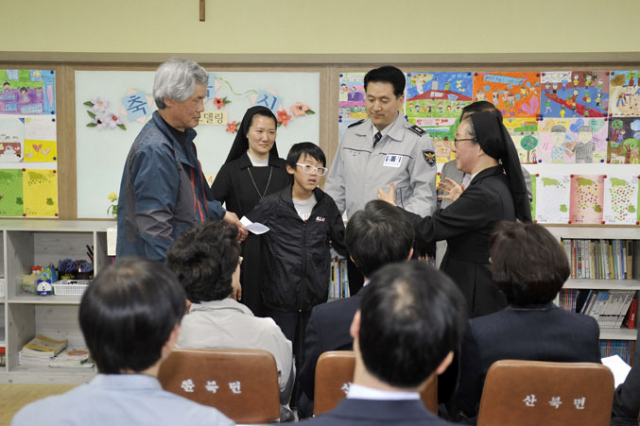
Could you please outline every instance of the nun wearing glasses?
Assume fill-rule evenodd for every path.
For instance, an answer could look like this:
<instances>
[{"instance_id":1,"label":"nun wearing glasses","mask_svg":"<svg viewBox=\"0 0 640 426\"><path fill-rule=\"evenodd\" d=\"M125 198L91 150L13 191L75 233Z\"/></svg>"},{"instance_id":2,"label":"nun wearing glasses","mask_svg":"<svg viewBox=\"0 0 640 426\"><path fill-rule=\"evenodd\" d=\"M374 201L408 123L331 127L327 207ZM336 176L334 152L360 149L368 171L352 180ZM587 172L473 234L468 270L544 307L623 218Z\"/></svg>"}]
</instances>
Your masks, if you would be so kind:
<instances>
[{"instance_id":1,"label":"nun wearing glasses","mask_svg":"<svg viewBox=\"0 0 640 426\"><path fill-rule=\"evenodd\" d=\"M456 167L471 176L471 181L464 191L454 184L451 192L455 202L445 209L436 211L433 215L424 217L404 211L415 227L417 239L427 242L446 240L448 246L440 268L453 279L465 295L470 317L478 317L499 311L506 306L506 299L493 282L490 265L489 245L490 235L500 221L514 221L531 222L530 205L520 163L516 149L499 116L487 111L474 113L462 120L458 128L452 150L456 155ZM393 188L388 194L379 188L379 198L395 205Z\"/></svg>"}]
</instances>

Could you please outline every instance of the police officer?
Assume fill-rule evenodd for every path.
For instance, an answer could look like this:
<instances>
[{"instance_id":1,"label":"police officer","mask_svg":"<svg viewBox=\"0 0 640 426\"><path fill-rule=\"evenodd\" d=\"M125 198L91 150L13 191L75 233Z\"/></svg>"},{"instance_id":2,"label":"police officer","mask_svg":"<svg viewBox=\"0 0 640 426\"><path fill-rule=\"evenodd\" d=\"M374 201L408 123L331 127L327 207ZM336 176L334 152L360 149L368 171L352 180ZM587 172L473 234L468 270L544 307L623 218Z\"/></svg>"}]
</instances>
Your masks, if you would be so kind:
<instances>
[{"instance_id":1,"label":"police officer","mask_svg":"<svg viewBox=\"0 0 640 426\"><path fill-rule=\"evenodd\" d=\"M436 160L434 146L430 136L417 126L409 124L399 112L404 102L405 74L397 68L392 66L384 66L367 72L364 79L365 102L369 119L359 121L349 126L344 134L333 162L324 189L335 201L340 211L349 215L364 208L366 202L377 198L378 186L388 190L390 182L395 184L397 205L409 211L423 216L432 214L436 208L435 182L436 178ZM361 286L361 281L354 276L350 264L349 279L351 294L355 294Z\"/></svg>"}]
</instances>

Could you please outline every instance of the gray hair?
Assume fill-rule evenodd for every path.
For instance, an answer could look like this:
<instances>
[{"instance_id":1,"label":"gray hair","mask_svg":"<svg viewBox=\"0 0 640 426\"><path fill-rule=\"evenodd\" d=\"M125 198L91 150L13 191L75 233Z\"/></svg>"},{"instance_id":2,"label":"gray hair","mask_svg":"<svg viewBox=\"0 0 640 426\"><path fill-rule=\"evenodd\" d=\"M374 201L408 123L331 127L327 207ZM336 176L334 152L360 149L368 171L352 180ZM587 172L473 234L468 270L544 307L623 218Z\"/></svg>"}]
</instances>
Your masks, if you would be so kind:
<instances>
[{"instance_id":1,"label":"gray hair","mask_svg":"<svg viewBox=\"0 0 640 426\"><path fill-rule=\"evenodd\" d=\"M165 97L169 99L181 102L189 98L194 92L196 85L208 86L208 75L205 69L195 62L181 57L172 57L158 67L154 80L153 95L156 104L159 109L163 109L167 106L164 101Z\"/></svg>"}]
</instances>

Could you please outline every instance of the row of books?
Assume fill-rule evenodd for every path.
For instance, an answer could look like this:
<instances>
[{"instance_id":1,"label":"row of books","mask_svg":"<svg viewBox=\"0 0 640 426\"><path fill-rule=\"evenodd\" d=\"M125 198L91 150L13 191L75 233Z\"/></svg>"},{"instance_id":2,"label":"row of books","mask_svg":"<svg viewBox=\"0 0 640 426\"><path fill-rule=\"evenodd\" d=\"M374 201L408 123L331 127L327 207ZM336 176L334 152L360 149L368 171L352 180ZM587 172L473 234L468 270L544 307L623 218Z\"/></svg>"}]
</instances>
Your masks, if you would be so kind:
<instances>
[{"instance_id":1,"label":"row of books","mask_svg":"<svg viewBox=\"0 0 640 426\"><path fill-rule=\"evenodd\" d=\"M615 355L619 355L627 364L632 365L633 361L633 356L636 342L633 340L600 340L600 346L601 358L603 358Z\"/></svg>"},{"instance_id":2,"label":"row of books","mask_svg":"<svg viewBox=\"0 0 640 426\"><path fill-rule=\"evenodd\" d=\"M328 296L330 299L335 298L346 298L350 296L347 269L347 263L346 259L338 257L333 257L331 265L331 273L329 287L329 292Z\"/></svg>"},{"instance_id":3,"label":"row of books","mask_svg":"<svg viewBox=\"0 0 640 426\"><path fill-rule=\"evenodd\" d=\"M601 328L608 329L614 329L621 328L624 324L628 328L635 328L637 308L636 290L589 290L567 289L561 291L559 298L559 306L564 309L573 312L589 315L595 318Z\"/></svg>"},{"instance_id":4,"label":"row of books","mask_svg":"<svg viewBox=\"0 0 640 426\"><path fill-rule=\"evenodd\" d=\"M571 268L571 278L578 279L613 279L620 280L633 278L633 262L634 240L602 240L563 239L561 243L570 262Z\"/></svg>"},{"instance_id":5,"label":"row of books","mask_svg":"<svg viewBox=\"0 0 640 426\"><path fill-rule=\"evenodd\" d=\"M54 368L93 368L93 364L86 349L68 349L68 340L55 340L46 336L38 334L30 341L25 345L19 353L19 365L29 367L41 367L46 366Z\"/></svg>"}]
</instances>

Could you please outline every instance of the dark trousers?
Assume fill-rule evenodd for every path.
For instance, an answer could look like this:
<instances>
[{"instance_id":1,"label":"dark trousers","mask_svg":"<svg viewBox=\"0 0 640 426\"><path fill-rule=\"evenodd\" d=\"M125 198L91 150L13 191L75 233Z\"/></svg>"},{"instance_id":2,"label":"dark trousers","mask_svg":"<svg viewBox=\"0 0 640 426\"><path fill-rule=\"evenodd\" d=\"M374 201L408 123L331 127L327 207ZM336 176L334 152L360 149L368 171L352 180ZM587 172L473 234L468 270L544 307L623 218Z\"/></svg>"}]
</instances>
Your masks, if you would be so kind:
<instances>
[{"instance_id":1,"label":"dark trousers","mask_svg":"<svg viewBox=\"0 0 640 426\"><path fill-rule=\"evenodd\" d=\"M271 317L281 329L286 338L292 342L296 371L300 371L303 365L305 333L308 321L310 317L311 311L282 312L270 309L264 309L266 316ZM291 400L293 409L299 399L300 387L297 379L292 394Z\"/></svg>"}]
</instances>

